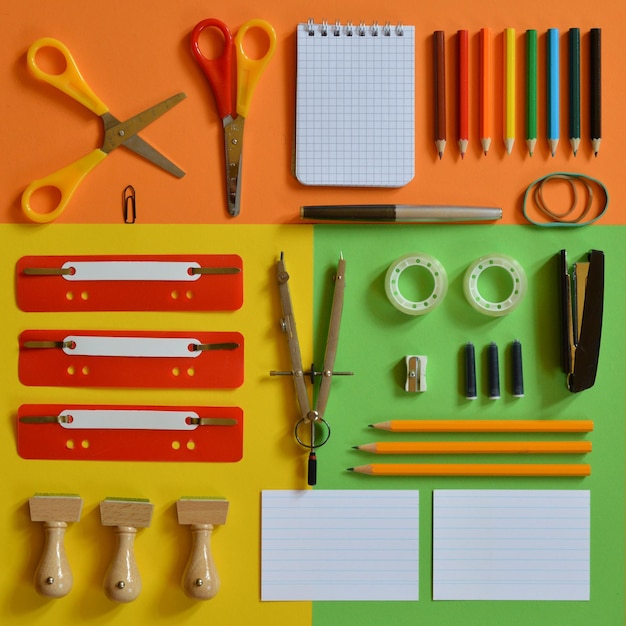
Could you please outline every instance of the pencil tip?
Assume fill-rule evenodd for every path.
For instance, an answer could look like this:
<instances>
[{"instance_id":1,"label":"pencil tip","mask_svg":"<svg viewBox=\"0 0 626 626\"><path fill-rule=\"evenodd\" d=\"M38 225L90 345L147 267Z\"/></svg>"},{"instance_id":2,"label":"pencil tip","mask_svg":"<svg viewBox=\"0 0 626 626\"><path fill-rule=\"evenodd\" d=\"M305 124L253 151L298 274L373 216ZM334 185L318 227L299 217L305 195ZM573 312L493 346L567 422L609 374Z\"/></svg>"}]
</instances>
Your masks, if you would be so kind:
<instances>
[{"instance_id":1,"label":"pencil tip","mask_svg":"<svg viewBox=\"0 0 626 626\"><path fill-rule=\"evenodd\" d=\"M352 446L352 449L357 449L360 447L358 446Z\"/></svg>"},{"instance_id":2,"label":"pencil tip","mask_svg":"<svg viewBox=\"0 0 626 626\"><path fill-rule=\"evenodd\" d=\"M370 428L374 428L374 425L373 424L369 424L368 427Z\"/></svg>"},{"instance_id":3,"label":"pencil tip","mask_svg":"<svg viewBox=\"0 0 626 626\"><path fill-rule=\"evenodd\" d=\"M439 160L442 160L443 152L440 151L438 154L439 158Z\"/></svg>"},{"instance_id":4,"label":"pencil tip","mask_svg":"<svg viewBox=\"0 0 626 626\"><path fill-rule=\"evenodd\" d=\"M354 471L354 468L347 468L347 471Z\"/></svg>"}]
</instances>

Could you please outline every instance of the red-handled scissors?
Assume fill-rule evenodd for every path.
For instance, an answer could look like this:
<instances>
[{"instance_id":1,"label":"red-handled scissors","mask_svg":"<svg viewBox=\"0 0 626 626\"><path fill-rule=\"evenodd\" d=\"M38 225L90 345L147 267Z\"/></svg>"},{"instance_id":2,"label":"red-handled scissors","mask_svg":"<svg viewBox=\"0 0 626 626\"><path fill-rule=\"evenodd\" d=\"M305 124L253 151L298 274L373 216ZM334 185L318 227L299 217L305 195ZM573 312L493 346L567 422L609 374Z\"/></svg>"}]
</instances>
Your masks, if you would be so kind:
<instances>
[{"instance_id":1,"label":"red-handled scissors","mask_svg":"<svg viewBox=\"0 0 626 626\"><path fill-rule=\"evenodd\" d=\"M241 179L244 122L247 117L252 96L260 77L274 53L276 45L276 35L272 26L266 21L259 19L250 20L243 24L234 38L226 25L219 20L211 18L202 21L194 27L191 37L191 48L194 56L208 80L215 98L218 111L223 123L225 151L226 192L228 213L232 216L237 216L240 211ZM207 28L217 28L224 36L224 45L220 56L215 59L207 58L200 49L199 38L202 31ZM266 33L269 43L264 55L257 59L250 58L243 49L243 41L247 32L255 28L260 29ZM236 103L234 97L232 68L233 52L236 56Z\"/></svg>"}]
</instances>

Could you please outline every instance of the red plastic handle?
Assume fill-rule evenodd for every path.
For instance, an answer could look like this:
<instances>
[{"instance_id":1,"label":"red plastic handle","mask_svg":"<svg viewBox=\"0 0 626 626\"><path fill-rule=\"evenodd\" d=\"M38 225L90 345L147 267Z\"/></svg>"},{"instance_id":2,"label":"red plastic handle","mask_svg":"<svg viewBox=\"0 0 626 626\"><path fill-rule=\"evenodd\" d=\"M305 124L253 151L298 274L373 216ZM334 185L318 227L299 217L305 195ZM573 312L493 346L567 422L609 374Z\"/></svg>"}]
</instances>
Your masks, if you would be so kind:
<instances>
[{"instance_id":1,"label":"red plastic handle","mask_svg":"<svg viewBox=\"0 0 626 626\"><path fill-rule=\"evenodd\" d=\"M198 23L194 28L191 35L191 51L209 82L213 92L219 114L222 119L234 113L234 107L232 81L232 62L234 46L232 34L226 25L221 21L210 17ZM221 55L213 60L205 56L199 47L199 38L202 31L207 28L216 28L221 32L224 38L224 45Z\"/></svg>"}]
</instances>

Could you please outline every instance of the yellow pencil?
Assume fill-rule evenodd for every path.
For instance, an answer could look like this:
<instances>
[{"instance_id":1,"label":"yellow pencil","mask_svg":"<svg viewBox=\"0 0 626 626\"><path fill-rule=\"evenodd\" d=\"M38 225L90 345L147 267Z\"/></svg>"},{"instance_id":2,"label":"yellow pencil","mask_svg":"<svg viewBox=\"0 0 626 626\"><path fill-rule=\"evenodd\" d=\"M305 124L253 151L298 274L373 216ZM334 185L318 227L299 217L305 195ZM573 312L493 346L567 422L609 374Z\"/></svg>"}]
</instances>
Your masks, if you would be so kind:
<instances>
[{"instance_id":1,"label":"yellow pencil","mask_svg":"<svg viewBox=\"0 0 626 626\"><path fill-rule=\"evenodd\" d=\"M504 40L505 56L504 63L505 73L504 82L505 86L504 93L504 110L505 114L504 133L504 141L507 154L511 153L515 137L516 115L516 105L515 101L516 95L515 83L516 79L515 73L516 59L516 32L514 28L506 28L504 32Z\"/></svg>"},{"instance_id":2,"label":"yellow pencil","mask_svg":"<svg viewBox=\"0 0 626 626\"><path fill-rule=\"evenodd\" d=\"M372 428L396 432L538 432L591 432L593 428L593 421L589 420L392 420L369 425Z\"/></svg>"},{"instance_id":3,"label":"yellow pencil","mask_svg":"<svg viewBox=\"0 0 626 626\"><path fill-rule=\"evenodd\" d=\"M583 454L591 452L592 444L588 441L551 441L513 442L505 441L483 442L464 441L460 442L413 442L379 442L356 446L357 450L378 454L518 454L527 454L538 453L542 454L559 453Z\"/></svg>"},{"instance_id":4,"label":"yellow pencil","mask_svg":"<svg viewBox=\"0 0 626 626\"><path fill-rule=\"evenodd\" d=\"M348 471L375 476L493 476L545 477L578 477L587 476L591 474L590 466L586 464L372 464L348 468Z\"/></svg>"}]
</instances>

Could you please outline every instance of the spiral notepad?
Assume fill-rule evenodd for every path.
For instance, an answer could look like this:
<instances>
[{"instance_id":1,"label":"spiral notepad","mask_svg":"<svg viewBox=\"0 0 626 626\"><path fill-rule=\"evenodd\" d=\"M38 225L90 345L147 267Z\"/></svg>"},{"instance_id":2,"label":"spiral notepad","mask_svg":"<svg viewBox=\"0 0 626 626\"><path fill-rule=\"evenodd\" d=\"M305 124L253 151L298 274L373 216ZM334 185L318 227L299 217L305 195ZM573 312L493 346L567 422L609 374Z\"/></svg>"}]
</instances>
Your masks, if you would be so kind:
<instances>
[{"instance_id":1,"label":"spiral notepad","mask_svg":"<svg viewBox=\"0 0 626 626\"><path fill-rule=\"evenodd\" d=\"M305 185L395 187L407 184L414 177L414 118L415 50L413 26L393 25L315 24L310 20L297 26L296 140L295 171L297 179Z\"/></svg>"}]
</instances>

